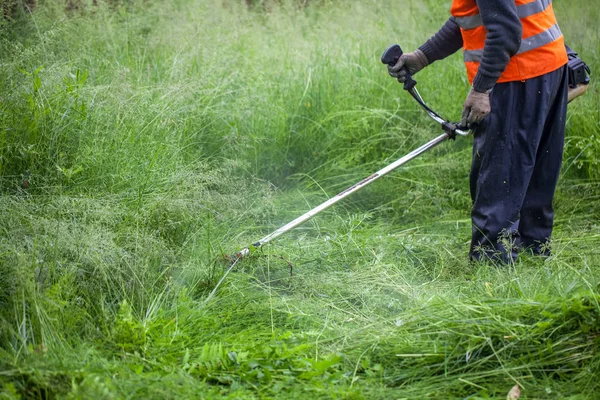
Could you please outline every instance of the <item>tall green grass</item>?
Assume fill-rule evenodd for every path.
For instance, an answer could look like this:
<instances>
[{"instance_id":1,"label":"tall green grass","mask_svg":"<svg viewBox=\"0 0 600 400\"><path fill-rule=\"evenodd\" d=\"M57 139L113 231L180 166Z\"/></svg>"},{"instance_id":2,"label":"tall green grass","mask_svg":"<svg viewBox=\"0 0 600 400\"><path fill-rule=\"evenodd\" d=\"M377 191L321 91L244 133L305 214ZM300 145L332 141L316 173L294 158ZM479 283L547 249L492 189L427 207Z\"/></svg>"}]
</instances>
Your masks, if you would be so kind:
<instances>
[{"instance_id":1,"label":"tall green grass","mask_svg":"<svg viewBox=\"0 0 600 400\"><path fill-rule=\"evenodd\" d=\"M341 2L314 1L302 8L295 2L257 2L252 9L237 1L110 1L65 12L62 2L46 0L31 13L18 11L0 24L0 394L5 398L383 398L502 398L517 383L526 398L594 398L598 385L600 218L598 170L600 103L595 79L586 95L570 105L564 168L556 198L556 224L552 256L547 261L523 254L511 269L469 265L466 258L470 233L468 181L470 139L444 144L239 263L210 301L206 299L229 264L223 259L433 137L437 129L385 71L378 58L385 46L398 41L408 52L426 40L448 17L449 2L385 1ZM442 114L457 120L468 86L459 53L416 75L422 95ZM554 3L559 22L570 46L596 71L600 71L598 11L580 1Z\"/></svg>"}]
</instances>

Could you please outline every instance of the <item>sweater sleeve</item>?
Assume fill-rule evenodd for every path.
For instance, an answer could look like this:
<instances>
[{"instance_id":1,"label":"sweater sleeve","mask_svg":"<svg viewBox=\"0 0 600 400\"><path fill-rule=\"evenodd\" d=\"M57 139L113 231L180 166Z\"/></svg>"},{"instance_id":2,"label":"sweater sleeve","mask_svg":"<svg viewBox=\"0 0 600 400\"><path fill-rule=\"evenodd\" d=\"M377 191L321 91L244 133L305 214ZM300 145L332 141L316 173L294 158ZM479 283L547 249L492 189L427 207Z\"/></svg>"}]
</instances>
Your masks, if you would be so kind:
<instances>
[{"instance_id":1,"label":"sweater sleeve","mask_svg":"<svg viewBox=\"0 0 600 400\"><path fill-rule=\"evenodd\" d=\"M463 43L462 37L459 26L457 24L451 17L442 27L438 32L419 48L425 55L430 64L435 61L440 60L454 53L462 47Z\"/></svg>"},{"instance_id":2,"label":"sweater sleeve","mask_svg":"<svg viewBox=\"0 0 600 400\"><path fill-rule=\"evenodd\" d=\"M485 92L493 87L505 69L512 56L516 54L521 44L522 26L521 22L517 14L516 6L514 0L476 0L484 26L488 32L486 38L481 61L478 71L473 82L473 89L479 92Z\"/></svg>"}]
</instances>

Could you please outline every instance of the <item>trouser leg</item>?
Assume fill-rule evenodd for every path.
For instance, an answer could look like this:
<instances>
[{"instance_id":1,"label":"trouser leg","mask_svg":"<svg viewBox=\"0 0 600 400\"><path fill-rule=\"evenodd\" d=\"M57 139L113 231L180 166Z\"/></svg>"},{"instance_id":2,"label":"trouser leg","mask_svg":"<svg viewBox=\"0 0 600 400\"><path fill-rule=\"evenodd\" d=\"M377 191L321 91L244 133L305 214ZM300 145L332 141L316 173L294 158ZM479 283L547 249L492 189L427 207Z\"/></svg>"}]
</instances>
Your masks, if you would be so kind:
<instances>
[{"instance_id":1,"label":"trouser leg","mask_svg":"<svg viewBox=\"0 0 600 400\"><path fill-rule=\"evenodd\" d=\"M522 207L520 221L518 229L522 246L533 250L534 254L549 255L548 243L552 233L554 213L552 203L561 167L564 144L568 90L568 77L565 69L560 69L547 79L554 80L561 82L556 87L556 93L553 97L554 101L549 108L548 115L536 155L535 165Z\"/></svg>"},{"instance_id":2,"label":"trouser leg","mask_svg":"<svg viewBox=\"0 0 600 400\"><path fill-rule=\"evenodd\" d=\"M497 84L491 94L491 112L474 134L473 157L470 179L470 186L473 205L471 214L472 222L472 236L470 252L470 260L492 259L508 263L516 258L516 238L518 234L519 214L522 203L519 193L525 193L531 172L529 168L517 165L515 154L515 132L518 128L517 120L519 115L518 94L522 92L520 85L511 83ZM529 160L526 164L533 164L533 160Z\"/></svg>"},{"instance_id":3,"label":"trouser leg","mask_svg":"<svg viewBox=\"0 0 600 400\"><path fill-rule=\"evenodd\" d=\"M540 202L547 205L549 196L550 205L556 183L554 175L549 175L554 181L552 190L532 191L528 201L528 209L527 222L521 224L521 211L535 170L538 153L542 143L546 143L543 133L553 131L547 127L549 112L554 108L555 98L562 84L563 69L523 82L510 82L497 84L491 94L491 103L492 111L474 135L473 158L470 183L473 204L472 215L473 225L470 258L475 260L490 258L506 262L514 261L522 231L529 236L532 232L525 227L529 225L529 218L538 218L533 210L540 210L533 199L538 195L546 197Z\"/></svg>"}]
</instances>

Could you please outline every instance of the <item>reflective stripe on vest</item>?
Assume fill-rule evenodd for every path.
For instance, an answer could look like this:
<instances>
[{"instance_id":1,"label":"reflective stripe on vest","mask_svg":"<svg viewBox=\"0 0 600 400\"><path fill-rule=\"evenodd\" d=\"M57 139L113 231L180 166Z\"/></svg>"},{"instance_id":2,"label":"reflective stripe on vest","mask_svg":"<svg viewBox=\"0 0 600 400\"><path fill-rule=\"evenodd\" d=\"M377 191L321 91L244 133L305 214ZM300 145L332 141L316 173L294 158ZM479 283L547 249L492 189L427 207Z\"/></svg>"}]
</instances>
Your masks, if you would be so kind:
<instances>
[{"instance_id":1,"label":"reflective stripe on vest","mask_svg":"<svg viewBox=\"0 0 600 400\"><path fill-rule=\"evenodd\" d=\"M557 23L547 30L528 38L523 39L517 54L521 54L528 51L544 46L558 39L563 35ZM483 49L477 50L464 50L464 62L480 62L483 55Z\"/></svg>"},{"instance_id":2,"label":"reflective stripe on vest","mask_svg":"<svg viewBox=\"0 0 600 400\"><path fill-rule=\"evenodd\" d=\"M536 0L536 1L518 6L517 7L517 15L520 19L525 18L538 13L542 12L547 9L552 2L552 0ZM454 20L462 29L467 30L473 29L484 25L480 14L476 14L476 15L460 17L453 17Z\"/></svg>"}]
</instances>

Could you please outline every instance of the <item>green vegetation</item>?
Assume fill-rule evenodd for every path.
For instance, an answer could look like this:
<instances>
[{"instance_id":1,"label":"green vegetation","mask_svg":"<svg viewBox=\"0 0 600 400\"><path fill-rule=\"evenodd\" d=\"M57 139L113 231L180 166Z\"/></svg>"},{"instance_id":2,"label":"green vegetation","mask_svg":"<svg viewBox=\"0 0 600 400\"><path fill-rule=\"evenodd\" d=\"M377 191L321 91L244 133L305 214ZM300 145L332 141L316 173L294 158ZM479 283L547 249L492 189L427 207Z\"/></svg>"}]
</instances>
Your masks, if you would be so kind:
<instances>
[{"instance_id":1,"label":"green vegetation","mask_svg":"<svg viewBox=\"0 0 600 400\"><path fill-rule=\"evenodd\" d=\"M570 106L564 166L556 199L556 224L552 258L545 260L523 254L512 268L468 265L467 252L470 233L468 179L471 138L446 143L240 262L208 303L206 299L227 267L225 258L438 134L437 129L378 62L385 46L398 41L408 51L429 37L447 19L450 1L313 1L301 8L296 1L277 3L258 2L250 9L236 0L203 0L83 2L65 12L63 1L45 0L31 13L15 9L0 25L0 398L346 398L350 399L427 398L502 398L517 383L526 399L588 399L600 394L600 207L600 99L597 82ZM459 53L416 75L422 95L441 113L457 120L468 86ZM553 3L568 42L596 72L600 71L600 10L581 0Z\"/></svg>"}]
</instances>

